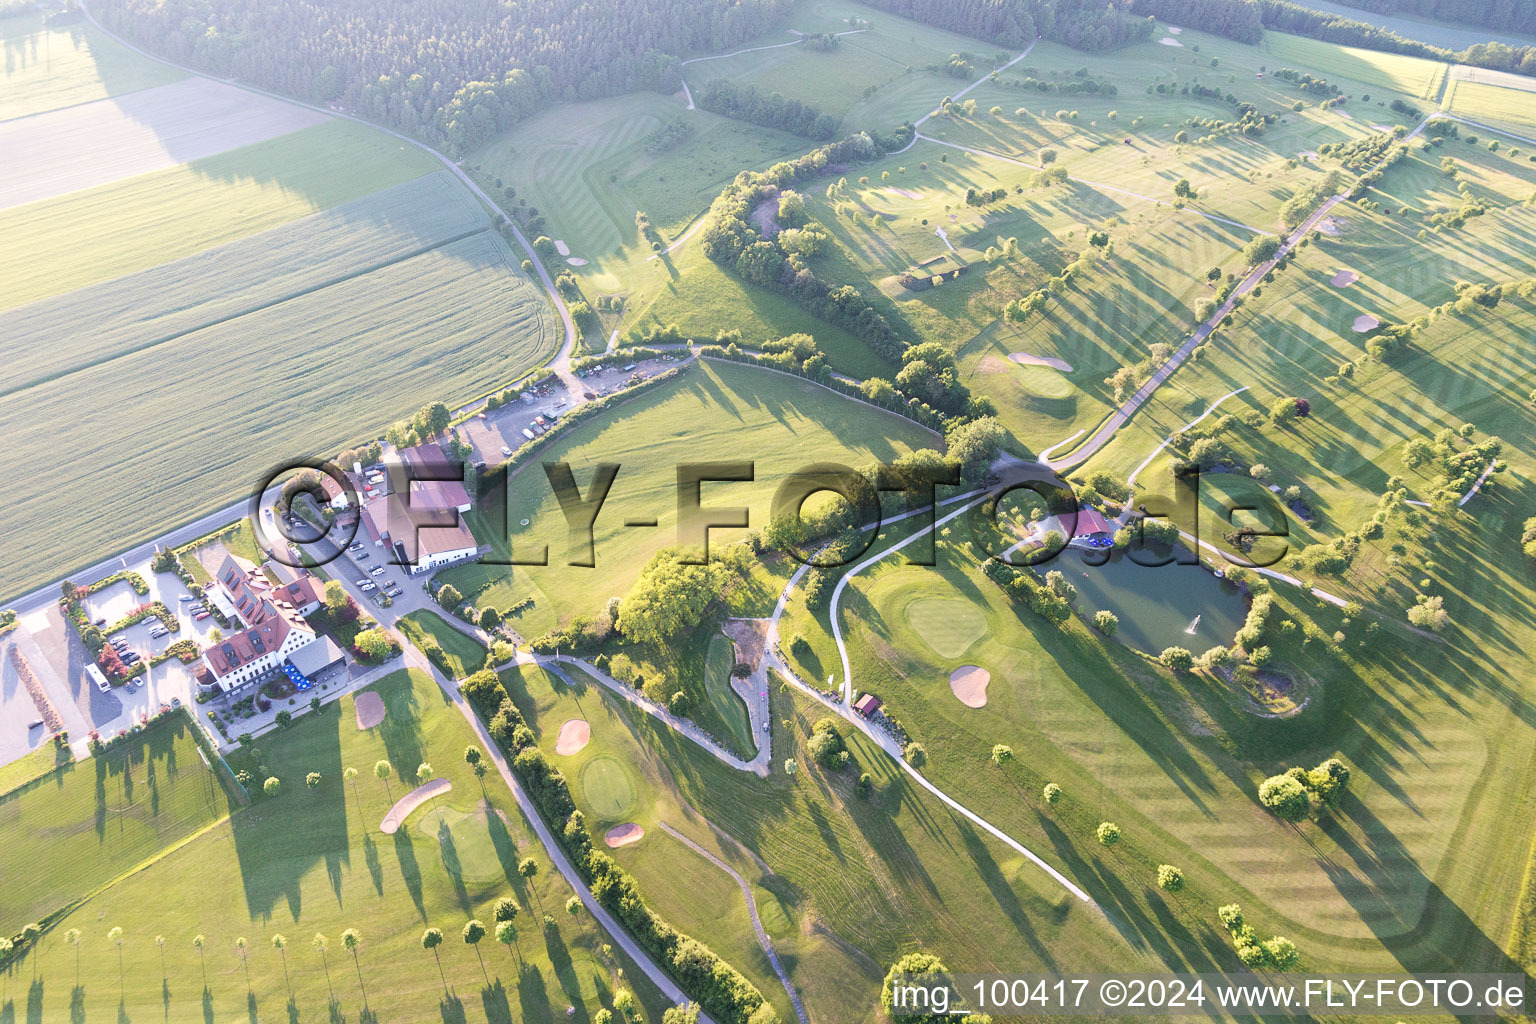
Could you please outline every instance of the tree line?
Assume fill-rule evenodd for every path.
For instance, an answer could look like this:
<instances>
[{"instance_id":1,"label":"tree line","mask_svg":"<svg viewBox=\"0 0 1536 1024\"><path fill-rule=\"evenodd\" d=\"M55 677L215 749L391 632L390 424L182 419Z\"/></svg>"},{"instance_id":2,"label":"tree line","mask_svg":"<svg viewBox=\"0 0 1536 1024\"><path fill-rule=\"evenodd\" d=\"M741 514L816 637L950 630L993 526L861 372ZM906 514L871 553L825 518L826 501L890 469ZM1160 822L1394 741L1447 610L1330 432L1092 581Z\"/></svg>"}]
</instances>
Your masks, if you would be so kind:
<instances>
[{"instance_id":1,"label":"tree line","mask_svg":"<svg viewBox=\"0 0 1536 1024\"><path fill-rule=\"evenodd\" d=\"M920 0L864 0L870 6L909 19L1018 50L1041 36L1082 50L1101 51L1149 39L1153 26L1150 19L1136 16L1123 0L950 0L944 3L931 3Z\"/></svg>"},{"instance_id":2,"label":"tree line","mask_svg":"<svg viewBox=\"0 0 1536 1024\"><path fill-rule=\"evenodd\" d=\"M461 153L526 116L540 100L576 101L644 89L672 92L680 87L678 53L722 51L776 27L790 11L789 0L742 0L726 5L706 0L619 0L597 5L570 0L534 0L513 5L490 0L295 0L277 5L218 0L105 0L98 13L109 27L174 60L314 102L337 104Z\"/></svg>"},{"instance_id":3,"label":"tree line","mask_svg":"<svg viewBox=\"0 0 1536 1024\"><path fill-rule=\"evenodd\" d=\"M761 203L776 202L786 187L824 173L830 164L871 161L906 144L912 136L912 126L903 124L890 138L861 131L793 160L779 162L763 172L742 172L712 203L700 235L702 249L710 259L752 283L788 297L819 318L843 328L863 340L875 353L892 362L899 358L906 345L890 322L851 284L836 285L822 280L801 256L787 251L780 240L792 232L781 232L774 238L766 238L752 223L751 214Z\"/></svg>"},{"instance_id":4,"label":"tree line","mask_svg":"<svg viewBox=\"0 0 1536 1024\"><path fill-rule=\"evenodd\" d=\"M1511 0L1490 3L1485 0L1339 0L1345 5L1376 14L1404 14L1477 27L1536 34L1536 7Z\"/></svg>"},{"instance_id":5,"label":"tree line","mask_svg":"<svg viewBox=\"0 0 1536 1024\"><path fill-rule=\"evenodd\" d=\"M1290 0L1133 0L1133 11L1189 25L1245 43L1257 43L1265 30L1297 34L1328 42L1536 76L1536 46L1510 46L1497 42L1479 43L1459 51L1404 37L1378 25L1298 5ZM1518 9L1513 5L1484 5L1448 0L1445 7L1478 7L1473 23L1484 27L1536 31L1528 22L1536 23L1536 8ZM1399 7L1406 11L1443 2L1437 0L1357 0L1352 4L1374 10L1376 6Z\"/></svg>"},{"instance_id":6,"label":"tree line","mask_svg":"<svg viewBox=\"0 0 1536 1024\"><path fill-rule=\"evenodd\" d=\"M840 121L815 107L796 99L787 99L779 92L761 93L753 84L742 87L725 78L717 78L706 84L697 96L697 104L704 109L724 116L770 128L779 129L817 140L829 140L836 132Z\"/></svg>"}]
</instances>

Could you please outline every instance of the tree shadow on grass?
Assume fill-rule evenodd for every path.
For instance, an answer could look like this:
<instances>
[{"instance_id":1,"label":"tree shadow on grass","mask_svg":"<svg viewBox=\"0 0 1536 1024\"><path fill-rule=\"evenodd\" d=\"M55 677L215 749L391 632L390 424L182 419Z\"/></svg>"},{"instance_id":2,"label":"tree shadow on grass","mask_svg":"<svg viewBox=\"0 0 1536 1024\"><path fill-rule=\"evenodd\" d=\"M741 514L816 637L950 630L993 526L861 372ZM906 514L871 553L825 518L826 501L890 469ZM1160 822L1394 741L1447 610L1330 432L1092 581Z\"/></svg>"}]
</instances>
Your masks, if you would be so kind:
<instances>
[{"instance_id":1,"label":"tree shadow on grass","mask_svg":"<svg viewBox=\"0 0 1536 1024\"><path fill-rule=\"evenodd\" d=\"M499 978L496 982L482 988L481 995L484 1012L488 1024L515 1024L516 1018L513 1017L506 991Z\"/></svg>"},{"instance_id":2,"label":"tree shadow on grass","mask_svg":"<svg viewBox=\"0 0 1536 1024\"><path fill-rule=\"evenodd\" d=\"M125 1002L121 998L117 1010L117 1024L131 1024L131 1019L127 1012Z\"/></svg>"},{"instance_id":3,"label":"tree shadow on grass","mask_svg":"<svg viewBox=\"0 0 1536 1024\"><path fill-rule=\"evenodd\" d=\"M555 976L570 1005L576 1008L576 1012L568 1018L582 1024L589 1020L580 989L580 982L566 944L557 926L543 929L546 952L549 957Z\"/></svg>"},{"instance_id":4,"label":"tree shadow on grass","mask_svg":"<svg viewBox=\"0 0 1536 1024\"><path fill-rule=\"evenodd\" d=\"M406 830L402 829L393 834L394 846L403 881L407 887L420 918L426 920L420 867L416 859L414 848Z\"/></svg>"},{"instance_id":5,"label":"tree shadow on grass","mask_svg":"<svg viewBox=\"0 0 1536 1024\"><path fill-rule=\"evenodd\" d=\"M28 988L26 1015L27 1024L42 1024L44 1018L42 1009L44 993L44 983L39 979L34 979Z\"/></svg>"},{"instance_id":6,"label":"tree shadow on grass","mask_svg":"<svg viewBox=\"0 0 1536 1024\"><path fill-rule=\"evenodd\" d=\"M520 1020L529 1024L533 1022L548 1022L552 1024L555 1019L544 977L538 968L530 966L527 970L521 972L518 985Z\"/></svg>"},{"instance_id":7,"label":"tree shadow on grass","mask_svg":"<svg viewBox=\"0 0 1536 1024\"><path fill-rule=\"evenodd\" d=\"M286 1008L289 1024L299 1024L301 1016L301 1012L294 998L290 995Z\"/></svg>"},{"instance_id":8,"label":"tree shadow on grass","mask_svg":"<svg viewBox=\"0 0 1536 1024\"><path fill-rule=\"evenodd\" d=\"M371 831L363 831L363 841L365 860L371 881L378 895L383 895L383 882L382 865L377 846Z\"/></svg>"},{"instance_id":9,"label":"tree shadow on grass","mask_svg":"<svg viewBox=\"0 0 1536 1024\"><path fill-rule=\"evenodd\" d=\"M214 1024L215 1019L214 1014L212 992L205 986L202 992L202 997L201 1004L203 1017L205 1024Z\"/></svg>"},{"instance_id":10,"label":"tree shadow on grass","mask_svg":"<svg viewBox=\"0 0 1536 1024\"><path fill-rule=\"evenodd\" d=\"M1037 931L1017 893L997 865L991 852L968 820L957 819L956 825L978 873L999 907L1018 933L1026 942L1048 972L1057 973L1057 962L1037 936Z\"/></svg>"},{"instance_id":11,"label":"tree shadow on grass","mask_svg":"<svg viewBox=\"0 0 1536 1024\"><path fill-rule=\"evenodd\" d=\"M510 835L505 823L493 807L488 802L484 805L487 821L487 829L505 877L510 883L520 878L517 872L517 852L515 839Z\"/></svg>"},{"instance_id":12,"label":"tree shadow on grass","mask_svg":"<svg viewBox=\"0 0 1536 1024\"><path fill-rule=\"evenodd\" d=\"M83 1024L85 1017L85 1008L84 1004L85 990L83 986L77 985L71 990L70 1013L71 1024Z\"/></svg>"},{"instance_id":13,"label":"tree shadow on grass","mask_svg":"<svg viewBox=\"0 0 1536 1024\"><path fill-rule=\"evenodd\" d=\"M439 1007L442 1024L467 1024L467 1017L462 1000L455 995L446 995L440 1000Z\"/></svg>"},{"instance_id":14,"label":"tree shadow on grass","mask_svg":"<svg viewBox=\"0 0 1536 1024\"><path fill-rule=\"evenodd\" d=\"M250 1024L259 1024L258 1004L253 992L248 991L247 998L247 1013Z\"/></svg>"},{"instance_id":15,"label":"tree shadow on grass","mask_svg":"<svg viewBox=\"0 0 1536 1024\"><path fill-rule=\"evenodd\" d=\"M466 914L472 913L471 901L464 882L462 865L451 832L445 820L440 819L437 836L440 847L442 862L445 870L452 881L456 898Z\"/></svg>"}]
</instances>

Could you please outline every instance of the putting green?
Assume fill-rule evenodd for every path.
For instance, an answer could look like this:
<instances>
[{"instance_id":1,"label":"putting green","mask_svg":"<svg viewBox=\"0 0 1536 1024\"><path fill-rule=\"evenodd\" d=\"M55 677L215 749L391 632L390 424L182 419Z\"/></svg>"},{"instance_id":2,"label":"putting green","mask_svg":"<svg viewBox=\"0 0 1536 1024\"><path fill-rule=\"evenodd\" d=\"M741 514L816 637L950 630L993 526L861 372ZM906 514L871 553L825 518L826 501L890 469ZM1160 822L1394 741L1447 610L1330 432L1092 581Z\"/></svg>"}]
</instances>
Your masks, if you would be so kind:
<instances>
[{"instance_id":1,"label":"putting green","mask_svg":"<svg viewBox=\"0 0 1536 1024\"><path fill-rule=\"evenodd\" d=\"M908 602L904 610L908 622L921 639L936 653L945 658L956 658L965 653L986 632L986 617L972 602L950 597L918 597Z\"/></svg>"},{"instance_id":2,"label":"putting green","mask_svg":"<svg viewBox=\"0 0 1536 1024\"><path fill-rule=\"evenodd\" d=\"M634 806L635 800L634 786L627 770L617 759L607 756L600 756L594 758L583 767L580 774L580 782L589 807L598 820L612 820L623 816Z\"/></svg>"},{"instance_id":3,"label":"putting green","mask_svg":"<svg viewBox=\"0 0 1536 1024\"><path fill-rule=\"evenodd\" d=\"M506 871L493 836L493 826L482 807L468 812L455 807L439 805L422 816L416 827L422 835L441 846L441 855L445 868L468 882L489 882L506 880ZM506 828L498 821L494 826L498 834L505 834ZM515 858L515 848L508 838L509 858Z\"/></svg>"},{"instance_id":4,"label":"putting green","mask_svg":"<svg viewBox=\"0 0 1536 1024\"><path fill-rule=\"evenodd\" d=\"M1048 366L1012 363L1014 377L1024 391L1034 396L1047 399L1059 400L1071 397L1075 392L1075 387L1062 373Z\"/></svg>"}]
</instances>

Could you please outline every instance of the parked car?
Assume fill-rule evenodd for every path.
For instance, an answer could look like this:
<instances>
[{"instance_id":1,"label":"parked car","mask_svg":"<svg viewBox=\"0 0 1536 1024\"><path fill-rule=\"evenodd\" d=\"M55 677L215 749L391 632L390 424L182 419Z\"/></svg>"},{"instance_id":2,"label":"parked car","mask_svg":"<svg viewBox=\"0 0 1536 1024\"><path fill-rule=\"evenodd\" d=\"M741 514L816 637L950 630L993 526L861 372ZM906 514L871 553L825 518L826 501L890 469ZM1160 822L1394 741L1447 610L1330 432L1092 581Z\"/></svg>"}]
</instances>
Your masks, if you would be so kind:
<instances>
[{"instance_id":1,"label":"parked car","mask_svg":"<svg viewBox=\"0 0 1536 1024\"><path fill-rule=\"evenodd\" d=\"M194 601L195 599L192 595L186 594L182 595L178 598L179 602L185 603Z\"/></svg>"},{"instance_id":2,"label":"parked car","mask_svg":"<svg viewBox=\"0 0 1536 1024\"><path fill-rule=\"evenodd\" d=\"M173 709L179 709L182 705L182 703L178 697L172 697L170 704Z\"/></svg>"},{"instance_id":3,"label":"parked car","mask_svg":"<svg viewBox=\"0 0 1536 1024\"><path fill-rule=\"evenodd\" d=\"M165 637L168 635L168 631L162 628L160 629L150 630L149 636L154 639L160 639Z\"/></svg>"},{"instance_id":4,"label":"parked car","mask_svg":"<svg viewBox=\"0 0 1536 1024\"><path fill-rule=\"evenodd\" d=\"M348 546L348 550L354 552L363 550L364 545L360 542L354 542Z\"/></svg>"},{"instance_id":5,"label":"parked car","mask_svg":"<svg viewBox=\"0 0 1536 1024\"><path fill-rule=\"evenodd\" d=\"M376 567L371 570L370 575L377 577L383 574L387 571L387 567L382 565Z\"/></svg>"},{"instance_id":6,"label":"parked car","mask_svg":"<svg viewBox=\"0 0 1536 1024\"><path fill-rule=\"evenodd\" d=\"M371 559L371 553L365 551L355 552L354 559L359 561Z\"/></svg>"},{"instance_id":7,"label":"parked car","mask_svg":"<svg viewBox=\"0 0 1536 1024\"><path fill-rule=\"evenodd\" d=\"M210 617L210 612L206 611L201 611L194 615L194 619L197 621L203 621Z\"/></svg>"},{"instance_id":8,"label":"parked car","mask_svg":"<svg viewBox=\"0 0 1536 1024\"><path fill-rule=\"evenodd\" d=\"M141 655L135 652L129 652L121 656L121 660L127 665L131 665L141 660Z\"/></svg>"},{"instance_id":9,"label":"parked car","mask_svg":"<svg viewBox=\"0 0 1536 1024\"><path fill-rule=\"evenodd\" d=\"M364 587L370 584L369 580L365 578L354 581L356 585L360 587Z\"/></svg>"},{"instance_id":10,"label":"parked car","mask_svg":"<svg viewBox=\"0 0 1536 1024\"><path fill-rule=\"evenodd\" d=\"M513 453L512 449L506 446L502 446L500 450L504 457L510 457Z\"/></svg>"},{"instance_id":11,"label":"parked car","mask_svg":"<svg viewBox=\"0 0 1536 1024\"><path fill-rule=\"evenodd\" d=\"M527 439L534 440L536 436L529 428L524 428L520 431Z\"/></svg>"},{"instance_id":12,"label":"parked car","mask_svg":"<svg viewBox=\"0 0 1536 1024\"><path fill-rule=\"evenodd\" d=\"M366 592L376 590L377 588L375 584L371 582L365 582L360 585L360 589Z\"/></svg>"}]
</instances>

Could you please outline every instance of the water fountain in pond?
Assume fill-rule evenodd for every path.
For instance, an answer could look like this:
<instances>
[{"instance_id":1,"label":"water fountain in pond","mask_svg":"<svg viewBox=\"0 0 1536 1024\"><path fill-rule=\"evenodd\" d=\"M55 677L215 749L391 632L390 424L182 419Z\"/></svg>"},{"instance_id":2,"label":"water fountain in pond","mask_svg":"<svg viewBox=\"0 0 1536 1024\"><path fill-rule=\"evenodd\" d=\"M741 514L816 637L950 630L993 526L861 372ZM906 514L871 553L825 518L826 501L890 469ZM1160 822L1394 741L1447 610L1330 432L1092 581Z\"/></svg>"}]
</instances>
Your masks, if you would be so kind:
<instances>
[{"instance_id":1,"label":"water fountain in pond","mask_svg":"<svg viewBox=\"0 0 1536 1024\"><path fill-rule=\"evenodd\" d=\"M1198 613L1185 631L1189 635L1195 635L1202 616Z\"/></svg>"}]
</instances>

